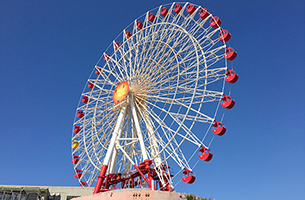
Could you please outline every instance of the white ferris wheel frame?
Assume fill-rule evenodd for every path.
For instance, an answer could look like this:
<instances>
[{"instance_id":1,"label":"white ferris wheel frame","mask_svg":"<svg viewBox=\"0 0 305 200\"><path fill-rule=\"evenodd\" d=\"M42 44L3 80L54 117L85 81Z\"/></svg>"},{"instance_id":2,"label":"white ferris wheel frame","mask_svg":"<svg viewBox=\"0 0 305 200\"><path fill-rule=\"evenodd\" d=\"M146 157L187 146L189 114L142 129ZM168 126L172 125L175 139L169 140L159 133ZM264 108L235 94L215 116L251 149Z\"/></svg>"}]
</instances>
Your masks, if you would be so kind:
<instances>
[{"instance_id":1,"label":"white ferris wheel frame","mask_svg":"<svg viewBox=\"0 0 305 200\"><path fill-rule=\"evenodd\" d=\"M222 27L214 29L206 25L211 18L212 14L204 20L197 17L199 11L202 7L194 4L198 9L191 15L183 14L189 3L185 3L181 11L178 15L173 12L174 2L168 10L167 16L163 18L160 14L162 6L152 10L137 19L114 40L113 44L116 45L115 40L121 35L123 39L121 43L105 63L101 63L106 53L98 61L89 79L94 85L92 91L85 87L82 95L89 96L90 102L85 104L79 103L78 110L83 110L85 114L81 119L75 118L74 125L81 124L82 130L77 134L73 134L72 141L79 140L79 147L71 150L73 155L80 151L80 162L75 165L75 169L82 168L83 173L79 180L85 180L89 186L94 184L102 165L108 165L108 173L115 173L119 160L118 156L121 152L120 159L129 170L134 165L149 159L154 161L156 172L160 172L160 166L167 163L169 157L182 169L192 169L188 161L195 155L186 158L180 146L187 141L195 146L195 153L200 146L209 147L204 142L207 131L201 139L191 131L196 121L210 124L208 130L215 120L221 99L224 93L225 81L225 73L228 68L226 59L223 58L223 52L227 46L225 42L215 37ZM117 105L109 100L116 86L122 81L128 81L131 85L131 89L125 101ZM147 92L137 93L139 84L134 82L144 79L150 75L151 90ZM213 114L209 115L202 112L202 105L217 102ZM148 21L148 14L157 9L154 22ZM222 81L220 89L216 90L208 89L209 86ZM124 33L130 26L132 30L132 36L128 38L124 37ZM137 30L137 21L144 17L142 30ZM213 67L221 60L225 61L223 66ZM134 149L132 156L130 148L138 148L139 152ZM99 73L98 77L93 73L96 69ZM169 180L172 186L172 177L168 175ZM124 134L127 130L131 131L130 135ZM171 118L170 125L165 121ZM174 113L172 108L178 108ZM158 88L157 84L163 86ZM154 112L159 109L159 113ZM152 74L156 74L155 78ZM125 163L129 162L129 166Z\"/></svg>"}]
</instances>

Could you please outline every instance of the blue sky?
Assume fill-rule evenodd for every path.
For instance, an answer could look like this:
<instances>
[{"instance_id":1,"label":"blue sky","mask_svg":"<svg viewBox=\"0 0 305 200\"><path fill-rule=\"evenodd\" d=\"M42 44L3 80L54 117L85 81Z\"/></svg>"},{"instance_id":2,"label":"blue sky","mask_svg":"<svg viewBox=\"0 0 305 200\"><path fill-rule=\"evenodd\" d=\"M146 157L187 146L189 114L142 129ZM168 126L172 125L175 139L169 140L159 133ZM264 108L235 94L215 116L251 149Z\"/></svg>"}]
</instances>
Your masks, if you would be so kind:
<instances>
[{"instance_id":1,"label":"blue sky","mask_svg":"<svg viewBox=\"0 0 305 200\"><path fill-rule=\"evenodd\" d=\"M170 1L96 1L36 1L32 0L24 1L11 0L0 2L0 161L0 184L21 185L46 185L79 186L73 175L73 167L71 161L71 133L75 111L83 88L95 64L104 51L116 36L135 19L147 11ZM212 143L215 156L211 162L202 164L195 168L197 178L194 184L188 185L181 183L176 187L176 191L191 193L204 197L212 196L217 199L301 199L305 197L305 133L304 129L305 119L305 70L305 46L305 5L303 1L297 0L292 2L287 0L253 1L232 0L228 1L194 0L193 3L207 8L222 19L224 27L228 29L232 35L230 43L239 54L233 63L241 79L232 87L232 93L237 105L226 114L224 121L228 129L226 135Z\"/></svg>"}]
</instances>

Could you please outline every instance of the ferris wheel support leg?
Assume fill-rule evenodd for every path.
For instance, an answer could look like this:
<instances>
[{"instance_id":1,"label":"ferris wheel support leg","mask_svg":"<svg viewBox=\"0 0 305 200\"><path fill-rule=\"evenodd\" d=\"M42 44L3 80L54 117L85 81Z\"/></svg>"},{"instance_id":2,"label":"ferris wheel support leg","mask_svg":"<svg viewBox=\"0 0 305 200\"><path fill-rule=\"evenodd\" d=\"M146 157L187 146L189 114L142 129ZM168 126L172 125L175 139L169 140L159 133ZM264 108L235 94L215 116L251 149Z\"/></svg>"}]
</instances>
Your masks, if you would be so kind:
<instances>
[{"instance_id":1,"label":"ferris wheel support leg","mask_svg":"<svg viewBox=\"0 0 305 200\"><path fill-rule=\"evenodd\" d=\"M104 179L105 175L106 172L108 167L107 165L103 165L99 175L98 178L93 194L99 193L99 192L101 188L102 183Z\"/></svg>"},{"instance_id":2,"label":"ferris wheel support leg","mask_svg":"<svg viewBox=\"0 0 305 200\"><path fill-rule=\"evenodd\" d=\"M114 148L111 158L109 169L109 173L114 173L115 168L115 164L117 156L117 150Z\"/></svg>"},{"instance_id":3,"label":"ferris wheel support leg","mask_svg":"<svg viewBox=\"0 0 305 200\"><path fill-rule=\"evenodd\" d=\"M155 165L158 167L160 166L162 162L161 158L159 154L159 149L158 144L156 140L152 126L151 119L149 117L148 113L143 114L145 115L144 119L148 132L150 140L150 144L152 147L152 155L154 158Z\"/></svg>"},{"instance_id":4,"label":"ferris wheel support leg","mask_svg":"<svg viewBox=\"0 0 305 200\"><path fill-rule=\"evenodd\" d=\"M122 131L123 123L126 113L126 106L124 106L121 110L119 115L118 118L117 123L114 129L110 143L106 154L100 174L99 174L97 182L93 193L99 193L102 184L104 180L105 176L109 163L110 158L113 152L115 144L115 142L120 135Z\"/></svg>"},{"instance_id":5,"label":"ferris wheel support leg","mask_svg":"<svg viewBox=\"0 0 305 200\"><path fill-rule=\"evenodd\" d=\"M136 109L134 104L133 95L131 92L130 104L132 112L132 113L134 120L135 126L139 141L142 154L143 158L143 161L148 159L143 138L141 131L140 124L139 126L139 121L137 115Z\"/></svg>"}]
</instances>

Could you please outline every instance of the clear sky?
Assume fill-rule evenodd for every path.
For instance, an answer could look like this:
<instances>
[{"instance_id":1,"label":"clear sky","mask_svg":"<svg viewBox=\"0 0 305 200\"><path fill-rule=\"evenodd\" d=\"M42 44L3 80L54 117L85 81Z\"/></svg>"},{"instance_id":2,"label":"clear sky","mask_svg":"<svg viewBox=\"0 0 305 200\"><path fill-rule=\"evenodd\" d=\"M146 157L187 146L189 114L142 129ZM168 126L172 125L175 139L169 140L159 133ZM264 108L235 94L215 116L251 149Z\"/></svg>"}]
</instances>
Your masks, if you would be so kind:
<instances>
[{"instance_id":1,"label":"clear sky","mask_svg":"<svg viewBox=\"0 0 305 200\"><path fill-rule=\"evenodd\" d=\"M71 161L71 139L73 119L82 90L96 62L115 37L136 18L152 8L171 2L158 0L124 1L115 0L107 1L84 1L76 0L70 1L0 0L0 184L23 185L78 186L78 181L73 177L74 173ZM300 0L291 1L285 0L254 1L236 0L227 1L219 0L193 1L193 3L207 8L222 19L224 27L228 29L232 35L230 43L238 53L233 65L240 78L231 90L237 105L226 114L224 121L228 129L226 135L214 142L213 147L214 157L211 162L198 165L195 169L197 178L194 184L188 185L181 182L175 189L180 192L192 193L202 197L213 197L217 199L305 199L305 83L304 79L305 75L305 3Z\"/></svg>"}]
</instances>

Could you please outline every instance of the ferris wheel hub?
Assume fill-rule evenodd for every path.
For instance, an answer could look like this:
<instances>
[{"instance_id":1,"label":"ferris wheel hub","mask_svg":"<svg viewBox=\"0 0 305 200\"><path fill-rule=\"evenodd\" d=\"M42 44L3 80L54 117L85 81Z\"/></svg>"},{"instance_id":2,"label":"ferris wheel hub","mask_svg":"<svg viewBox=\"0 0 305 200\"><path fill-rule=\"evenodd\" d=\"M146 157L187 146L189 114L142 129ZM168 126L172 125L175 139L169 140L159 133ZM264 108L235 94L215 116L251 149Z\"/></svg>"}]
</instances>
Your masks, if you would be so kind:
<instances>
[{"instance_id":1,"label":"ferris wheel hub","mask_svg":"<svg viewBox=\"0 0 305 200\"><path fill-rule=\"evenodd\" d=\"M129 85L127 81L123 81L125 82L122 82L116 87L114 92L113 95L113 102L116 104L118 104L125 100L126 96L127 97L129 90Z\"/></svg>"}]
</instances>

